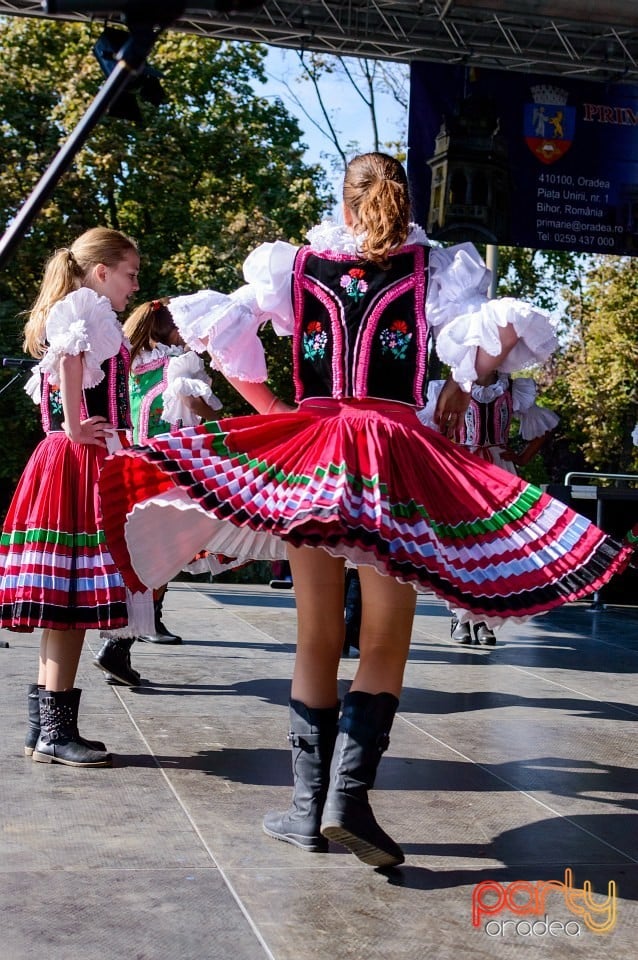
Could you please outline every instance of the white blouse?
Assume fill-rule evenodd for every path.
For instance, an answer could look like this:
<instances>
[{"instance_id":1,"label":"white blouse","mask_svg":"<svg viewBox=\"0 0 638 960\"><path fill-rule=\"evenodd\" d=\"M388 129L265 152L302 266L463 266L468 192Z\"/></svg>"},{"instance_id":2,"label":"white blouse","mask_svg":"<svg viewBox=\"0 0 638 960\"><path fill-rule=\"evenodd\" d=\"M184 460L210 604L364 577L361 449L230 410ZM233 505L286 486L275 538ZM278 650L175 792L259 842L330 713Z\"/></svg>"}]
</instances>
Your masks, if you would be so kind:
<instances>
[{"instance_id":1,"label":"white blouse","mask_svg":"<svg viewBox=\"0 0 638 960\"><path fill-rule=\"evenodd\" d=\"M554 429L561 420L555 412L536 404L537 386L533 378L521 377L512 379L512 412L519 422L519 429L522 439L529 441L542 436ZM493 384L485 385L473 384L471 390L472 397L479 403L486 404L503 395L508 387L509 375L499 372L497 379ZM429 381L426 406L418 414L419 418L425 425L436 428L433 418L440 393L445 383L444 379Z\"/></svg>"},{"instance_id":2,"label":"white blouse","mask_svg":"<svg viewBox=\"0 0 638 960\"><path fill-rule=\"evenodd\" d=\"M103 380L105 375L101 367L104 361L116 355L125 341L121 326L108 298L100 296L88 287L82 287L69 293L51 307L45 324L45 333L48 346L45 356L34 368L31 376L24 388L36 403L40 403L40 380L42 372L48 374L50 383L60 385L60 364L63 356L82 354L83 376L82 385L84 389L95 387Z\"/></svg>"},{"instance_id":3,"label":"white blouse","mask_svg":"<svg viewBox=\"0 0 638 960\"><path fill-rule=\"evenodd\" d=\"M220 410L223 406L220 400L211 390L212 382L206 370L203 359L192 350L186 350L181 346L158 343L152 350L143 350L138 353L132 364L132 372L137 372L149 364L166 366L166 386L162 394L162 418L166 423L188 426L197 425L201 419L191 408L187 398L198 397L202 399L214 410Z\"/></svg>"},{"instance_id":4,"label":"white blouse","mask_svg":"<svg viewBox=\"0 0 638 960\"><path fill-rule=\"evenodd\" d=\"M490 272L472 244L464 243L448 248L433 245L419 226L412 223L406 245L417 243L430 246L426 308L427 319L434 332L439 358L451 368L454 379L468 392L476 377L475 360L478 346L494 357L501 352L499 329L511 323L519 339L499 368L505 373L521 370L547 359L558 345L554 330L547 313L525 302L509 298L488 300ZM185 342L195 351L207 350L215 367L227 376L254 382L266 381L268 375L263 347L258 336L259 328L269 319L278 335L292 335L294 324L291 277L298 246L282 241L262 244L249 254L243 268L246 284L228 296L209 290L171 299L171 312ZM327 221L309 230L307 237L312 249L357 255L357 237L344 226Z\"/></svg>"}]
</instances>

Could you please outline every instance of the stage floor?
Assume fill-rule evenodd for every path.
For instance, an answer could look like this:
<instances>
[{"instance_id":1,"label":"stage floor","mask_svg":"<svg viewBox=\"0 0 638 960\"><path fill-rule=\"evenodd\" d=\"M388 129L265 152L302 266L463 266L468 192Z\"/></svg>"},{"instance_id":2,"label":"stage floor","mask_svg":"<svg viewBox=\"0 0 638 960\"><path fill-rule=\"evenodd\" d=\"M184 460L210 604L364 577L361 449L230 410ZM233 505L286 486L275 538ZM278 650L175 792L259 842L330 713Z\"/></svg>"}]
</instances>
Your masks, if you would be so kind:
<instances>
[{"instance_id":1,"label":"stage floor","mask_svg":"<svg viewBox=\"0 0 638 960\"><path fill-rule=\"evenodd\" d=\"M406 852L406 865L388 874L376 873L339 847L315 856L266 837L260 826L264 812L288 806L291 782L287 709L295 636L294 592L255 586L193 583L171 583L165 602L165 623L185 637L181 647L135 643L131 658L146 680L138 689L109 686L91 661L101 642L89 633L77 680L84 691L80 727L86 737L104 739L116 757L114 768L82 771L23 758L27 683L35 679L38 637L0 631L11 646L0 650L2 741L0 865L1 957L6 960L259 960L448 960L509 958L634 960L638 938L638 773L635 724L638 719L638 609L618 606L593 613L587 604L570 605L550 615L502 629L495 648L466 648L451 642L446 608L432 596L420 597L404 693L372 797L376 816ZM341 661L342 693L356 670L356 660ZM589 905L582 900L585 883L593 884ZM539 881L556 881L542 892Z\"/></svg>"}]
</instances>

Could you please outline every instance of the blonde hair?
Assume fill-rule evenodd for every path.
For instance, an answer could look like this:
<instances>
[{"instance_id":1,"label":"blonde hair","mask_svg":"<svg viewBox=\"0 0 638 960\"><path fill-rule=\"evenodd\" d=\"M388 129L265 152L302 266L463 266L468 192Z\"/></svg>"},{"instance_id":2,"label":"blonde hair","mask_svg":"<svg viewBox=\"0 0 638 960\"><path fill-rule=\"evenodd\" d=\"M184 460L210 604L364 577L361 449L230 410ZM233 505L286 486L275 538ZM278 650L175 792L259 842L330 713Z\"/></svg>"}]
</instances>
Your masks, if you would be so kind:
<instances>
[{"instance_id":1,"label":"blonde hair","mask_svg":"<svg viewBox=\"0 0 638 960\"><path fill-rule=\"evenodd\" d=\"M91 269L100 264L115 268L130 252L139 252L134 240L119 231L103 227L96 227L88 230L75 240L70 247L56 250L46 264L40 291L31 309L24 330L24 350L39 360L46 352L46 337L45 332L46 320L51 307L70 292L83 286Z\"/></svg>"},{"instance_id":2,"label":"blonde hair","mask_svg":"<svg viewBox=\"0 0 638 960\"><path fill-rule=\"evenodd\" d=\"M173 319L168 306L171 298L163 297L140 305L132 312L123 325L123 333L129 340L131 344L131 361L143 350L151 350L160 339L160 325L174 325Z\"/></svg>"},{"instance_id":3,"label":"blonde hair","mask_svg":"<svg viewBox=\"0 0 638 960\"><path fill-rule=\"evenodd\" d=\"M408 237L410 218L410 202L406 172L400 162L385 153L366 153L353 158L348 165L343 184L343 201L354 217L356 232L365 234L360 241L360 249L363 257L385 267L389 252L403 245Z\"/></svg>"}]
</instances>

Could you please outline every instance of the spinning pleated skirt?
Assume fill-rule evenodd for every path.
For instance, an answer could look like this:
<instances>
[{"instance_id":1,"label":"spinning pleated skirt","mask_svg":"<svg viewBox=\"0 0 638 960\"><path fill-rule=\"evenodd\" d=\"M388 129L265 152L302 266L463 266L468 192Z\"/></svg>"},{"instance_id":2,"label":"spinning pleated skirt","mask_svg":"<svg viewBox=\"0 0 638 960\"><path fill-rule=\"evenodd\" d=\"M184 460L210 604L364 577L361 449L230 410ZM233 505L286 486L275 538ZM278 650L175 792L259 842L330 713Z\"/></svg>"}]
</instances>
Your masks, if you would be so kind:
<instances>
[{"instance_id":1,"label":"spinning pleated skirt","mask_svg":"<svg viewBox=\"0 0 638 960\"><path fill-rule=\"evenodd\" d=\"M60 630L97 628L114 629L127 625L126 589L107 546L100 521L97 477L107 452L98 446L72 443L63 432L52 432L39 444L25 468L8 511L0 541L0 625L16 631L28 632L36 627Z\"/></svg>"},{"instance_id":2,"label":"spinning pleated skirt","mask_svg":"<svg viewBox=\"0 0 638 960\"><path fill-rule=\"evenodd\" d=\"M289 414L229 418L154 438L147 446L120 451L106 461L99 480L104 527L111 552L130 589L164 584L201 549L243 559L281 559L288 545L315 547L413 585L418 591L433 591L464 616L497 625L510 618L522 619L592 594L631 561L632 545L616 543L586 519L532 485L475 456L420 423L412 407L391 401L307 400Z\"/></svg>"}]
</instances>

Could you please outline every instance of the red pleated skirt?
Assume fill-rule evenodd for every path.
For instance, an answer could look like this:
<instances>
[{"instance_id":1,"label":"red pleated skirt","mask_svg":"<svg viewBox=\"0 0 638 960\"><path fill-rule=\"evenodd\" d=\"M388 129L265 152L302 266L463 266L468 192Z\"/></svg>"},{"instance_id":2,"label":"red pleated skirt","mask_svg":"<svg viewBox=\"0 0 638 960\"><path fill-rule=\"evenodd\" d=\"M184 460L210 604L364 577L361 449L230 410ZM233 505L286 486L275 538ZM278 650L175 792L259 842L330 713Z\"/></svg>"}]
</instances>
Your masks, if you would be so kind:
<instances>
[{"instance_id":1,"label":"red pleated skirt","mask_svg":"<svg viewBox=\"0 0 638 960\"><path fill-rule=\"evenodd\" d=\"M441 596L449 605L495 625L509 618L523 618L590 595L630 562L632 547L612 540L587 519L521 479L485 461L421 424L411 407L387 401L325 400L304 401L295 413L225 419L154 438L147 446L121 451L106 461L100 480L104 524L110 549L131 590L166 581L200 548L246 559L276 559L285 556L286 544L319 548ZM159 556L152 534L159 526L173 550Z\"/></svg>"},{"instance_id":2,"label":"red pleated skirt","mask_svg":"<svg viewBox=\"0 0 638 960\"><path fill-rule=\"evenodd\" d=\"M97 479L107 451L96 445L72 443L63 432L52 432L42 440L27 463L9 508L0 540L0 624L12 630L29 631L37 627L61 630L76 629L115 629L127 625L126 589L107 546L101 523Z\"/></svg>"}]
</instances>

